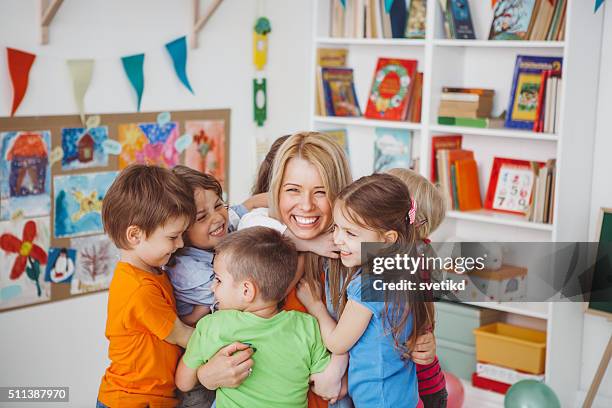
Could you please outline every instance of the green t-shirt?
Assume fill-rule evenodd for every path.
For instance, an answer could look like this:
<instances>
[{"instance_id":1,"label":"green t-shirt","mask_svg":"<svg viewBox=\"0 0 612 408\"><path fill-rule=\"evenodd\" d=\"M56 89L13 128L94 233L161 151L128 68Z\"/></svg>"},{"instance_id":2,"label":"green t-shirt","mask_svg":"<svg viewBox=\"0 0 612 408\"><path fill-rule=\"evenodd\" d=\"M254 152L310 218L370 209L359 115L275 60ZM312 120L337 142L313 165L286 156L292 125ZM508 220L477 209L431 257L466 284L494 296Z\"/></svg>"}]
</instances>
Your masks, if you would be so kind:
<instances>
[{"instance_id":1,"label":"green t-shirt","mask_svg":"<svg viewBox=\"0 0 612 408\"><path fill-rule=\"evenodd\" d=\"M330 362L330 355L323 344L318 323L315 318L307 314L295 311L282 311L268 319L259 317L251 313L232 310L222 310L206 316L199 321L189 341L182 361L189 367L195 370L209 360L220 348L237 341L251 344L257 350L253 355L254 364L252 373L238 388L219 388L216 392L216 408L242 407L261 408L306 408L310 375L324 370Z\"/></svg>"}]
</instances>

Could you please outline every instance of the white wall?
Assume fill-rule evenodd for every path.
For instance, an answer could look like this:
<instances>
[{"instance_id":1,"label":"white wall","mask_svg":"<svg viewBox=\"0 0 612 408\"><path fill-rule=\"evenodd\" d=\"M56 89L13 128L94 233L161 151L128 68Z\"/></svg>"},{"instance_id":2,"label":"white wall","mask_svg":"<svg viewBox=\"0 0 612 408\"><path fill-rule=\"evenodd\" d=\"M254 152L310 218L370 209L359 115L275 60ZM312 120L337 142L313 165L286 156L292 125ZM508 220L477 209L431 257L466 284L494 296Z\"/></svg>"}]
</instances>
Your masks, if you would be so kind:
<instances>
[{"instance_id":1,"label":"white wall","mask_svg":"<svg viewBox=\"0 0 612 408\"><path fill-rule=\"evenodd\" d=\"M593 180L591 198L591 212L589 230L589 236L591 240L598 240L598 220L601 207L612 207L612 185L609 180L612 173L612 162L609 155L612 150L612 121L610 121L610 112L612 112L612 60L612 7L607 1L599 12L605 12L600 65L599 88L599 94L593 165ZM585 393L590 385L608 341L612 335L612 321L601 317L586 315L584 322L582 353L581 382L580 387ZM612 405L612 364L609 368L599 388L598 398L595 402L595 406L608 407Z\"/></svg>"},{"instance_id":2,"label":"white wall","mask_svg":"<svg viewBox=\"0 0 612 408\"><path fill-rule=\"evenodd\" d=\"M37 0L0 0L0 117L9 115L12 97L4 46L18 48L38 55L31 72L29 89L18 112L21 116L74 114L76 110L65 58L96 58L94 75L86 100L86 110L92 113L135 112L135 98L121 67L120 57L145 51L145 87L141 111L152 111L224 108L231 108L231 139L230 198L235 202L247 196L256 166L254 148L255 127L252 120L252 33L258 2L251 0L225 0L201 32L199 48L188 53L188 74L197 95L193 96L180 85L164 48L165 43L189 32L191 18L191 1L161 0L85 0L64 2L51 25L49 46L38 45ZM0 386L17 385L50 385L70 387L72 406L93 406L100 379L107 365L107 342L104 336L107 294L102 293L69 300L0 314ZM268 120L265 133L271 138L308 127L308 90L311 56L311 28L312 8L310 0L261 0L260 5L272 24L267 70L268 88ZM210 3L202 1L202 11Z\"/></svg>"}]
</instances>

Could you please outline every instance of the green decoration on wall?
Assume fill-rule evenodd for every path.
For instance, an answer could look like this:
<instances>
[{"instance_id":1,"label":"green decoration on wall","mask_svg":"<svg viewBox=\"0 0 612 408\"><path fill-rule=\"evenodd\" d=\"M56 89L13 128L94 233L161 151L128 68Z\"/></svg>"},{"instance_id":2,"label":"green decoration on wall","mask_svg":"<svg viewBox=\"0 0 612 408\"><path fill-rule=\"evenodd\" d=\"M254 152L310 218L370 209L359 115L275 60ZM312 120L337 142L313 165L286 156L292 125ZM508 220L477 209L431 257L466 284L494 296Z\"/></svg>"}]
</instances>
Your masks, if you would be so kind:
<instances>
[{"instance_id":1,"label":"green decoration on wall","mask_svg":"<svg viewBox=\"0 0 612 408\"><path fill-rule=\"evenodd\" d=\"M261 79L253 79L253 97L254 119L259 127L262 127L267 119L267 100L266 79L265 78Z\"/></svg>"}]
</instances>

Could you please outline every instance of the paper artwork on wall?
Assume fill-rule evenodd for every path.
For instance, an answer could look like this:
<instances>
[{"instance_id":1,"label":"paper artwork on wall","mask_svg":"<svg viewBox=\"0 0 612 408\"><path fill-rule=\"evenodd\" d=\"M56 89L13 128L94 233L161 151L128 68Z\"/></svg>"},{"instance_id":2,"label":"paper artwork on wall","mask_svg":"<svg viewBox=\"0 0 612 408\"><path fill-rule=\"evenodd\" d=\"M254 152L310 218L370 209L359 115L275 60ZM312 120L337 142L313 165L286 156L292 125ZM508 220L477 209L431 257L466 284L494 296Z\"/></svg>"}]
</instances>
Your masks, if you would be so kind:
<instances>
[{"instance_id":1,"label":"paper artwork on wall","mask_svg":"<svg viewBox=\"0 0 612 408\"><path fill-rule=\"evenodd\" d=\"M91 234L102 233L103 229L101 215L102 201L106 192L118 174L118 172L108 172L73 175L54 176L54 237L59 238L72 237Z\"/></svg>"},{"instance_id":2,"label":"paper artwork on wall","mask_svg":"<svg viewBox=\"0 0 612 408\"><path fill-rule=\"evenodd\" d=\"M49 227L50 219L48 218L0 222L0 309L6 309L28 304L43 302L50 299L50 284L44 281L44 272L48 257L45 249L50 246Z\"/></svg>"},{"instance_id":3,"label":"paper artwork on wall","mask_svg":"<svg viewBox=\"0 0 612 408\"><path fill-rule=\"evenodd\" d=\"M62 163L62 170L69 170L98 167L104 167L108 166L108 156L103 146L108 137L108 128L105 126L92 128L88 130L84 128L63 128L61 133L63 154Z\"/></svg>"},{"instance_id":4,"label":"paper artwork on wall","mask_svg":"<svg viewBox=\"0 0 612 408\"><path fill-rule=\"evenodd\" d=\"M76 261L76 250L69 248L50 248L49 250L47 266L45 272L45 282L62 283L70 282L74 274Z\"/></svg>"},{"instance_id":5,"label":"paper artwork on wall","mask_svg":"<svg viewBox=\"0 0 612 408\"><path fill-rule=\"evenodd\" d=\"M185 165L196 170L213 175L221 184L225 189L225 170L226 166L225 159L226 142L225 131L225 124L223 120L205 120L201 121L185 121L185 131L193 135L193 141L186 150L185 157Z\"/></svg>"},{"instance_id":6,"label":"paper artwork on wall","mask_svg":"<svg viewBox=\"0 0 612 408\"><path fill-rule=\"evenodd\" d=\"M50 131L10 131L12 132L0 132L0 220L9 220L23 217L27 218L45 216L50 215L50 164L49 160L50 146Z\"/></svg>"},{"instance_id":7,"label":"paper artwork on wall","mask_svg":"<svg viewBox=\"0 0 612 408\"><path fill-rule=\"evenodd\" d=\"M122 169L133 163L150 164L157 165L168 168L174 167L179 161L179 154L174 145L179 136L179 130L177 122L169 122L161 126L157 123L138 123L120 124L118 127L118 139L122 147L122 151L119 157L119 168Z\"/></svg>"},{"instance_id":8,"label":"paper artwork on wall","mask_svg":"<svg viewBox=\"0 0 612 408\"><path fill-rule=\"evenodd\" d=\"M98 235L89 237L75 238L71 239L71 247L77 251L77 259L75 273L71 283L71 294L77 294L84 293L106 289L109 287L114 269L119 259L119 251L106 235Z\"/></svg>"}]
</instances>

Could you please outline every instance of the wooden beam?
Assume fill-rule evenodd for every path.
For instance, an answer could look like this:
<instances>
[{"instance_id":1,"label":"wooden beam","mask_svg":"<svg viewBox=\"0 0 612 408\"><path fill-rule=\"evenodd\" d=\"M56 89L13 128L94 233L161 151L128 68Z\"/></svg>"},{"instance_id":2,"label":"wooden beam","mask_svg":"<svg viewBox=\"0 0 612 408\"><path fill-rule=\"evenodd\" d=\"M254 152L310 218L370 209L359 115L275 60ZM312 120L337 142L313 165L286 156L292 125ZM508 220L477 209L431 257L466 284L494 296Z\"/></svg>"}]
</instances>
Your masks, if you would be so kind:
<instances>
[{"instance_id":1,"label":"wooden beam","mask_svg":"<svg viewBox=\"0 0 612 408\"><path fill-rule=\"evenodd\" d=\"M222 2L224 0L213 0L211 4L201 17L199 11L200 9L199 4L199 0L193 0L193 11L194 17L193 26L191 32L192 36L191 41L191 48L197 48L198 44L197 37L198 34Z\"/></svg>"},{"instance_id":2,"label":"wooden beam","mask_svg":"<svg viewBox=\"0 0 612 408\"><path fill-rule=\"evenodd\" d=\"M57 12L63 1L64 0L52 0L50 5L47 0L39 0L40 8L40 16L41 20L40 24L41 34L41 44L48 44L49 40L49 26Z\"/></svg>"}]
</instances>

